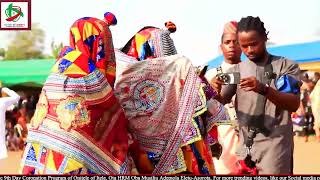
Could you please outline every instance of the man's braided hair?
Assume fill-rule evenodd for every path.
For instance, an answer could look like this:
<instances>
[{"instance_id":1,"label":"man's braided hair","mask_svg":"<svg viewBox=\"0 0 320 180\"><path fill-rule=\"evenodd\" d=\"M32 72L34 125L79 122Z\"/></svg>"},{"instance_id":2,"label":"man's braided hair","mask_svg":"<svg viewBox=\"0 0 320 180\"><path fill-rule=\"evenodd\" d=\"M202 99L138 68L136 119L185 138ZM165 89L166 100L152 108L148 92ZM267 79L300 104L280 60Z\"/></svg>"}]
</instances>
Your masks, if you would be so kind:
<instances>
[{"instance_id":1,"label":"man's braided hair","mask_svg":"<svg viewBox=\"0 0 320 180\"><path fill-rule=\"evenodd\" d=\"M268 37L267 37L269 32L265 30L264 24L260 19L259 17L255 17L249 16L241 19L238 23L237 33L240 32L247 32L253 30L257 32L261 35L268 39Z\"/></svg>"}]
</instances>

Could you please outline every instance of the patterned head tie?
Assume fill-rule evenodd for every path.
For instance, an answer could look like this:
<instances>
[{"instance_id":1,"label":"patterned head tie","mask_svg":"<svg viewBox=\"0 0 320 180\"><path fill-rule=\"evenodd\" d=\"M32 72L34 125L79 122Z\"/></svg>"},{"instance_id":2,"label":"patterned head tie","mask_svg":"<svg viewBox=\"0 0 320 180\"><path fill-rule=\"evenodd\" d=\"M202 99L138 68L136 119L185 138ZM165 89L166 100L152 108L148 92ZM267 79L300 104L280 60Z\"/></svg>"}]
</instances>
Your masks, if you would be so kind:
<instances>
[{"instance_id":1,"label":"patterned head tie","mask_svg":"<svg viewBox=\"0 0 320 180\"><path fill-rule=\"evenodd\" d=\"M224 25L223 34L236 34L238 23L235 21L231 21L229 22Z\"/></svg>"},{"instance_id":2,"label":"patterned head tie","mask_svg":"<svg viewBox=\"0 0 320 180\"><path fill-rule=\"evenodd\" d=\"M102 74L106 76L109 83L113 85L115 77L115 58L111 32L110 32L108 24L104 21L100 20L96 18L87 17L76 20L70 29L70 46L67 46L62 49L52 70L53 72L63 74L73 78L77 78L85 76L91 73L97 68Z\"/></svg>"},{"instance_id":3,"label":"patterned head tie","mask_svg":"<svg viewBox=\"0 0 320 180\"><path fill-rule=\"evenodd\" d=\"M117 20L115 15L114 14L110 12L106 12L104 15L104 20L109 26L114 25L116 25L117 24Z\"/></svg>"},{"instance_id":4,"label":"patterned head tie","mask_svg":"<svg viewBox=\"0 0 320 180\"><path fill-rule=\"evenodd\" d=\"M166 29L162 29L152 26L148 26L144 27L135 34L127 43L122 49L121 51L126 54L135 58L139 61L151 58L155 58L174 55L178 53L177 52L174 43L170 36L171 32L175 32L176 28L175 24L171 22L166 22Z\"/></svg>"}]
</instances>

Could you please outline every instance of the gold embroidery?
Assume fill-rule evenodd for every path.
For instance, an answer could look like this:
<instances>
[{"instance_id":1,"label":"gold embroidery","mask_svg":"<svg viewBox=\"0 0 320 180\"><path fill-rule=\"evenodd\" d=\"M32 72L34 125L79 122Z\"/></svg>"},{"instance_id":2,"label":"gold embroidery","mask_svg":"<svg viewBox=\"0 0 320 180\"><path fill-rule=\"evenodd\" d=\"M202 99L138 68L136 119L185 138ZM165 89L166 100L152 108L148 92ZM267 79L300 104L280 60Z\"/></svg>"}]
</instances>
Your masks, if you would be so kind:
<instances>
[{"instance_id":1,"label":"gold embroidery","mask_svg":"<svg viewBox=\"0 0 320 180\"><path fill-rule=\"evenodd\" d=\"M56 109L57 117L58 115L58 120L60 123L60 127L66 130L68 130L71 128L75 128L82 127L90 123L90 118L89 113L85 105L85 100L83 97L79 96L70 96L63 100L59 103L59 104Z\"/></svg>"},{"instance_id":2,"label":"gold embroidery","mask_svg":"<svg viewBox=\"0 0 320 180\"><path fill-rule=\"evenodd\" d=\"M35 128L38 128L42 123L46 116L48 112L48 102L45 91L42 91L42 92L39 97L39 101L38 101L36 109L34 115L31 120L31 126Z\"/></svg>"}]
</instances>

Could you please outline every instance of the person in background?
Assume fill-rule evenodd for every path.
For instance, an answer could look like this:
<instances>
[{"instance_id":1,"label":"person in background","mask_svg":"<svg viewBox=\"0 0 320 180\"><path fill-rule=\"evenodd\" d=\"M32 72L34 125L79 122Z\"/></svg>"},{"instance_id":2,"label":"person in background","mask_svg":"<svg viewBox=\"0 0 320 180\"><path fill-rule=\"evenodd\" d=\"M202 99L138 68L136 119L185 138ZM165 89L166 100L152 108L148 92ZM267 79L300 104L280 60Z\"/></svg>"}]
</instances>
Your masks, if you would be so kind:
<instances>
[{"instance_id":1,"label":"person in background","mask_svg":"<svg viewBox=\"0 0 320 180\"><path fill-rule=\"evenodd\" d=\"M34 113L34 112L36 108L37 100L39 99L35 98L39 95L33 95L35 94L31 95L27 97L27 101L26 105L27 115L25 116L29 117L26 119L30 120L33 117ZM30 122L29 120L28 122Z\"/></svg>"},{"instance_id":2,"label":"person in background","mask_svg":"<svg viewBox=\"0 0 320 180\"><path fill-rule=\"evenodd\" d=\"M27 112L26 103L24 102L22 102L19 110L20 116L17 121L17 125L18 124L20 125L22 129L21 136L24 138L26 138L27 134Z\"/></svg>"},{"instance_id":3,"label":"person in background","mask_svg":"<svg viewBox=\"0 0 320 180\"><path fill-rule=\"evenodd\" d=\"M315 72L314 75L314 77L313 82L315 86L320 78L320 73L319 72Z\"/></svg>"},{"instance_id":4,"label":"person in background","mask_svg":"<svg viewBox=\"0 0 320 180\"><path fill-rule=\"evenodd\" d=\"M2 87L4 88L0 88L0 159L6 158L7 156L6 142L5 138L6 138L5 132L6 124L6 119L5 115L7 108L13 104L18 103L20 97L17 93L12 90L8 89L10 88ZM4 95L5 93L7 96L6 98Z\"/></svg>"},{"instance_id":5,"label":"person in background","mask_svg":"<svg viewBox=\"0 0 320 180\"><path fill-rule=\"evenodd\" d=\"M310 95L313 90L314 86L314 84L309 78L308 74L306 72L303 76L302 81L303 83L300 89L301 92L300 97L300 105L299 109L304 118L304 126L303 131L304 141L307 142L309 141L309 136L311 132L313 129L314 118L311 106L311 100Z\"/></svg>"},{"instance_id":6,"label":"person in background","mask_svg":"<svg viewBox=\"0 0 320 180\"><path fill-rule=\"evenodd\" d=\"M20 149L21 139L17 137L17 135L14 130L15 129L10 128L12 129L8 129L7 142L8 143L7 146L9 151L18 151Z\"/></svg>"},{"instance_id":7,"label":"person in background","mask_svg":"<svg viewBox=\"0 0 320 180\"><path fill-rule=\"evenodd\" d=\"M318 80L313 90L310 95L311 101L311 106L314 118L314 124L313 128L315 131L316 137L318 142L320 143L320 81Z\"/></svg>"},{"instance_id":8,"label":"person in background","mask_svg":"<svg viewBox=\"0 0 320 180\"><path fill-rule=\"evenodd\" d=\"M236 112L234 107L235 101L235 97L233 97L232 102L225 105L230 119L226 124L218 124L218 136L219 142L222 146L222 153L220 158L214 160L215 168L217 174L233 174L237 172L237 168L236 164L237 160L235 152L238 141L238 138L236 130L237 119ZM215 78L218 73L223 73L237 64L241 62L240 55L241 57L241 51L240 47L238 43L236 31L237 31L237 21L232 21L224 24L223 34L222 34L220 47L223 53L224 59L220 67L208 70L205 76L208 81L214 85ZM216 89L217 87L212 86Z\"/></svg>"},{"instance_id":9,"label":"person in background","mask_svg":"<svg viewBox=\"0 0 320 180\"><path fill-rule=\"evenodd\" d=\"M22 149L24 148L24 144L25 144L28 132L27 124L28 120L27 119L27 115L26 100L24 100L19 103L19 116L17 120L17 122L14 126L15 135L19 138L19 149L23 150Z\"/></svg>"}]
</instances>

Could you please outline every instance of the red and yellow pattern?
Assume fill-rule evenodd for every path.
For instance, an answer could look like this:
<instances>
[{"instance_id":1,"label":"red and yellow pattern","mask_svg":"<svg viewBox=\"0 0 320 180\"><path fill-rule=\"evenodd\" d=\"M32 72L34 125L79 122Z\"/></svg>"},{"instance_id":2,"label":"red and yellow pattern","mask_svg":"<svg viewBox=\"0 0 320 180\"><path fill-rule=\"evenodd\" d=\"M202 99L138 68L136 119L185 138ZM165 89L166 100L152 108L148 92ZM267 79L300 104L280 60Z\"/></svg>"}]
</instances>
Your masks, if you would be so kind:
<instances>
[{"instance_id":1,"label":"red and yellow pattern","mask_svg":"<svg viewBox=\"0 0 320 180\"><path fill-rule=\"evenodd\" d=\"M26 148L25 155L27 159L31 162L33 162L34 166L29 166L27 165L23 167L22 172L24 174L58 174L56 173L65 174L96 174L95 172L87 168L81 163L74 159L68 157L61 153L46 148L40 144L36 143L32 144L29 144Z\"/></svg>"},{"instance_id":2,"label":"red and yellow pattern","mask_svg":"<svg viewBox=\"0 0 320 180\"><path fill-rule=\"evenodd\" d=\"M84 173L113 174L130 174L133 166L128 155L129 142L130 140L127 130L127 120L121 107L113 92L114 75L115 71L114 53L111 34L106 23L95 18L83 18L76 21L71 28L70 33L70 46L63 48L52 71L44 85L37 107L36 111L31 123L27 140L27 145L22 162L22 173L27 174L80 174Z\"/></svg>"},{"instance_id":3,"label":"red and yellow pattern","mask_svg":"<svg viewBox=\"0 0 320 180\"><path fill-rule=\"evenodd\" d=\"M97 68L105 75L112 86L114 82L115 78L115 59L114 50L112 42L112 36L107 24L103 21L98 19L89 17L85 17L76 21L72 26L70 30L70 45L63 48L52 71L61 73L66 75L70 77L82 77L91 73Z\"/></svg>"}]
</instances>

